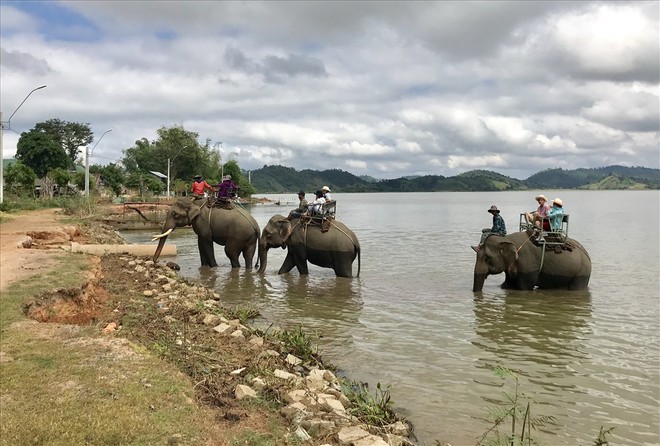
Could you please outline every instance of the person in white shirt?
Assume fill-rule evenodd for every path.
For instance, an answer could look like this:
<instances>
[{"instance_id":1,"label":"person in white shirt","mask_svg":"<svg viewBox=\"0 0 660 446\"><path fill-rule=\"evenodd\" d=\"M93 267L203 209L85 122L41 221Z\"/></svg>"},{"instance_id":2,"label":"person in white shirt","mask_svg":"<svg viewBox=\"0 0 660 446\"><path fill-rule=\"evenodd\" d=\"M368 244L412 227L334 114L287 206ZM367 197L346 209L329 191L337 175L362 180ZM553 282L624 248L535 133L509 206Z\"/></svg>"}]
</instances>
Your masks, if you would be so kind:
<instances>
[{"instance_id":1,"label":"person in white shirt","mask_svg":"<svg viewBox=\"0 0 660 446\"><path fill-rule=\"evenodd\" d=\"M322 191L318 189L315 193L315 195L316 199L308 205L308 210L310 215L315 215L320 212L321 207L326 201L326 200Z\"/></svg>"}]
</instances>

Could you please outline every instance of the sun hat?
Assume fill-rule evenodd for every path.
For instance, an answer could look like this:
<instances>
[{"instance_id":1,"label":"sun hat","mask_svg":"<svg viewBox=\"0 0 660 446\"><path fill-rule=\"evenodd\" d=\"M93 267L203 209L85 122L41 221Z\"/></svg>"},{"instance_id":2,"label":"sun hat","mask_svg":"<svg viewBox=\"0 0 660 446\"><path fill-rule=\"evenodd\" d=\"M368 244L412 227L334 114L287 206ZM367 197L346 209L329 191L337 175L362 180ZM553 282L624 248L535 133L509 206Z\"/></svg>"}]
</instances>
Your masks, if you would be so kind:
<instances>
[{"instance_id":1,"label":"sun hat","mask_svg":"<svg viewBox=\"0 0 660 446\"><path fill-rule=\"evenodd\" d=\"M331 191L329 187L327 186L323 186L321 189L321 191L325 192L329 192Z\"/></svg>"},{"instance_id":2,"label":"sun hat","mask_svg":"<svg viewBox=\"0 0 660 446\"><path fill-rule=\"evenodd\" d=\"M494 205L493 204L487 212L492 213L496 213L494 212L500 213L500 210Z\"/></svg>"},{"instance_id":3,"label":"sun hat","mask_svg":"<svg viewBox=\"0 0 660 446\"><path fill-rule=\"evenodd\" d=\"M202 178L201 175L195 175L193 178L195 179Z\"/></svg>"},{"instance_id":4,"label":"sun hat","mask_svg":"<svg viewBox=\"0 0 660 446\"><path fill-rule=\"evenodd\" d=\"M558 205L556 206L562 207L563 205L563 201L561 199L557 198L555 198L552 203L554 204L552 205Z\"/></svg>"},{"instance_id":5,"label":"sun hat","mask_svg":"<svg viewBox=\"0 0 660 446\"><path fill-rule=\"evenodd\" d=\"M547 202L547 198L544 195L540 194L535 197L535 201L536 200L542 199Z\"/></svg>"}]
</instances>

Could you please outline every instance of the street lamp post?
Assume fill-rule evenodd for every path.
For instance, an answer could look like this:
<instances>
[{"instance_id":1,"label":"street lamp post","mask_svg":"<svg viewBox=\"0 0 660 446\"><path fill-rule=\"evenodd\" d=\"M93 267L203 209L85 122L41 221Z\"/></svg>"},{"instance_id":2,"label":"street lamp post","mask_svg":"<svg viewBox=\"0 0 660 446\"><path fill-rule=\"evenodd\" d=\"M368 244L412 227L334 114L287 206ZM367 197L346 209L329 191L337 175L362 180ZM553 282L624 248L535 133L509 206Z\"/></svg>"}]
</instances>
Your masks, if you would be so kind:
<instances>
[{"instance_id":1,"label":"street lamp post","mask_svg":"<svg viewBox=\"0 0 660 446\"><path fill-rule=\"evenodd\" d=\"M40 86L33 89L23 100L10 116L6 123L6 127L4 121L2 121L2 112L0 112L0 203L4 203L4 172L3 145L4 129L11 130L11 125L10 123L11 119L14 115L26 101L32 93L38 90L42 89L46 87L46 84Z\"/></svg>"},{"instance_id":2,"label":"street lamp post","mask_svg":"<svg viewBox=\"0 0 660 446\"><path fill-rule=\"evenodd\" d=\"M92 148L90 152L89 147L90 146L86 146L85 167L85 196L88 197L89 195L89 157L92 155L95 148L104 136L108 133L112 131L112 129L107 129L102 135Z\"/></svg>"},{"instance_id":3,"label":"street lamp post","mask_svg":"<svg viewBox=\"0 0 660 446\"><path fill-rule=\"evenodd\" d=\"M168 156L167 163L167 197L169 200L170 196L170 170L171 162L187 147L183 146L171 160Z\"/></svg>"}]
</instances>

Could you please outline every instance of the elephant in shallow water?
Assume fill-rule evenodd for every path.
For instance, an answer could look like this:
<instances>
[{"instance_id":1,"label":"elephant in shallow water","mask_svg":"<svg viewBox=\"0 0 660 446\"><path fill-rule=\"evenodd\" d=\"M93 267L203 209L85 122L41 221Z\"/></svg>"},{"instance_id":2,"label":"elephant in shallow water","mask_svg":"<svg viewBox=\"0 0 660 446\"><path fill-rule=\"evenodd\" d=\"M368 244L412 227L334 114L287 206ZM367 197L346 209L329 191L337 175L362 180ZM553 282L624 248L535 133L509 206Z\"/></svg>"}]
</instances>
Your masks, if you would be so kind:
<instances>
[{"instance_id":1,"label":"elephant in shallow water","mask_svg":"<svg viewBox=\"0 0 660 446\"><path fill-rule=\"evenodd\" d=\"M355 234L344 224L336 220L326 220L327 231L323 231L321 224L312 222L305 218L289 220L281 215L274 215L263 229L259 242L258 261L261 265L258 272L264 273L267 263L267 253L270 248L281 247L288 249L287 255L277 274L285 273L296 267L301 275L308 275L308 261L315 265L327 268L332 268L339 277L352 277L352 264L357 256L358 262L357 277L360 272L360 244Z\"/></svg>"},{"instance_id":2,"label":"elephant in shallow water","mask_svg":"<svg viewBox=\"0 0 660 446\"><path fill-rule=\"evenodd\" d=\"M554 249L544 251L544 246L536 244L528 232L518 232L505 236L491 235L485 241L477 253L474 274L473 291L481 291L486 278L490 275L505 273L505 278L501 288L524 290L530 290L536 288L580 290L588 288L591 271L591 260L585 248L578 242L572 239L566 239L565 244L553 246Z\"/></svg>"},{"instance_id":3,"label":"elephant in shallow water","mask_svg":"<svg viewBox=\"0 0 660 446\"><path fill-rule=\"evenodd\" d=\"M215 257L213 243L225 246L224 252L230 260L232 268L240 268L239 255L243 255L246 269L251 269L260 231L259 226L250 213L237 204L231 209L215 207L209 207L205 199L193 199L185 197L179 199L169 208L162 230L162 234L155 236L153 240L160 239L153 260L157 261L167 238L174 228L192 225L194 231L198 237L198 247L202 266L218 267Z\"/></svg>"}]
</instances>

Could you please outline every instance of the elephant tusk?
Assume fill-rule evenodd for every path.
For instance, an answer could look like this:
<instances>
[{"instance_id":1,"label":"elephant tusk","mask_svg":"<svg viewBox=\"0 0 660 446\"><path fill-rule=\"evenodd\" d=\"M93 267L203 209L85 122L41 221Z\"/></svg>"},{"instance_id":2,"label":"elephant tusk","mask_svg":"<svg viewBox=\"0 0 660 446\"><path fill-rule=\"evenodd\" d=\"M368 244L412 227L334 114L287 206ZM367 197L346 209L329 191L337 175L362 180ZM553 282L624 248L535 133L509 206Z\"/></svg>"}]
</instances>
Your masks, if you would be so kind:
<instances>
[{"instance_id":1,"label":"elephant tusk","mask_svg":"<svg viewBox=\"0 0 660 446\"><path fill-rule=\"evenodd\" d=\"M152 241L154 241L167 236L174 230L172 228L161 234L155 235L153 236Z\"/></svg>"}]
</instances>

